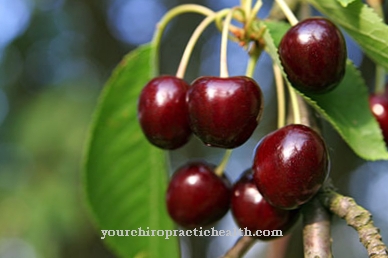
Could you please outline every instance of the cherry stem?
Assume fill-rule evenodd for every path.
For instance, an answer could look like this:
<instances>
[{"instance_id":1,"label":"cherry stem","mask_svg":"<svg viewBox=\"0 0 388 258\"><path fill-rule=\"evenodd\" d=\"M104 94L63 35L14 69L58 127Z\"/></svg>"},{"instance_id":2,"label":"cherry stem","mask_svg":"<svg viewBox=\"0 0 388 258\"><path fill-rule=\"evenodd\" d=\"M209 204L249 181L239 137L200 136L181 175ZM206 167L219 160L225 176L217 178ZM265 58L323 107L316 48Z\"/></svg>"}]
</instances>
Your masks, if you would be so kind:
<instances>
[{"instance_id":1,"label":"cherry stem","mask_svg":"<svg viewBox=\"0 0 388 258\"><path fill-rule=\"evenodd\" d=\"M252 78L254 74L255 69L257 64L257 60L258 60L263 50L255 41L253 47L252 51L250 51L250 55L247 66L246 70L245 75Z\"/></svg>"},{"instance_id":2,"label":"cherry stem","mask_svg":"<svg viewBox=\"0 0 388 258\"><path fill-rule=\"evenodd\" d=\"M232 152L232 149L227 149L220 163L216 168L215 170L215 174L219 176L222 176L226 167Z\"/></svg>"},{"instance_id":3,"label":"cherry stem","mask_svg":"<svg viewBox=\"0 0 388 258\"><path fill-rule=\"evenodd\" d=\"M230 76L229 75L227 64L227 47L229 31L230 26L235 9L231 9L225 18L222 33L221 44L220 63L220 77L221 77L225 78Z\"/></svg>"},{"instance_id":4,"label":"cherry stem","mask_svg":"<svg viewBox=\"0 0 388 258\"><path fill-rule=\"evenodd\" d=\"M297 96L295 89L288 83L287 84L291 100L292 110L293 108L294 122L296 124L300 124L301 122L301 115L298 103ZM292 26L296 25L298 22L298 20L290 8L284 0L276 0L276 2L279 6L287 18L289 22Z\"/></svg>"},{"instance_id":5,"label":"cherry stem","mask_svg":"<svg viewBox=\"0 0 388 258\"><path fill-rule=\"evenodd\" d=\"M375 93L381 95L385 93L385 76L386 74L385 69L384 67L380 65L376 65L375 85Z\"/></svg>"},{"instance_id":6,"label":"cherry stem","mask_svg":"<svg viewBox=\"0 0 388 258\"><path fill-rule=\"evenodd\" d=\"M185 49L180 62L176 75L176 77L180 78L184 78L184 75L191 55L195 45L200 37L204 31L211 23L217 19L217 17L229 10L230 9L226 9L208 16L199 24L193 33Z\"/></svg>"},{"instance_id":7,"label":"cherry stem","mask_svg":"<svg viewBox=\"0 0 388 258\"><path fill-rule=\"evenodd\" d=\"M282 74L279 66L275 64L274 63L273 68L275 81L276 85L277 93L278 113L278 119L277 128L281 128L285 126L286 116L285 95L284 82Z\"/></svg>"},{"instance_id":8,"label":"cherry stem","mask_svg":"<svg viewBox=\"0 0 388 258\"><path fill-rule=\"evenodd\" d=\"M250 14L252 6L252 0L241 0L240 3L240 5L244 12L247 17Z\"/></svg>"},{"instance_id":9,"label":"cherry stem","mask_svg":"<svg viewBox=\"0 0 388 258\"><path fill-rule=\"evenodd\" d=\"M288 257L287 252L288 247L291 239L291 234L288 234L284 236L277 239L275 239L271 241L270 242L266 252L265 257L270 258L275 258L273 257L280 258L284 258Z\"/></svg>"},{"instance_id":10,"label":"cherry stem","mask_svg":"<svg viewBox=\"0 0 388 258\"><path fill-rule=\"evenodd\" d=\"M258 0L255 4L253 8L250 12L246 14L248 18L247 22L246 23L245 28L248 29L251 25L251 24L256 17L258 12L260 9L262 5L262 1L260 0Z\"/></svg>"},{"instance_id":11,"label":"cherry stem","mask_svg":"<svg viewBox=\"0 0 388 258\"><path fill-rule=\"evenodd\" d=\"M298 22L298 20L290 8L284 0L276 0L277 3L281 9L291 25L293 26L297 24Z\"/></svg>"},{"instance_id":12,"label":"cherry stem","mask_svg":"<svg viewBox=\"0 0 388 258\"><path fill-rule=\"evenodd\" d=\"M253 77L254 72L257 62L257 57L255 56L250 56L247 67L245 75L249 77Z\"/></svg>"},{"instance_id":13,"label":"cherry stem","mask_svg":"<svg viewBox=\"0 0 388 258\"><path fill-rule=\"evenodd\" d=\"M243 256L250 248L254 243L256 240L255 238L247 236L244 236L239 238L232 248L228 250L226 254L221 257L224 258L238 258L243 257Z\"/></svg>"},{"instance_id":14,"label":"cherry stem","mask_svg":"<svg viewBox=\"0 0 388 258\"><path fill-rule=\"evenodd\" d=\"M298 97L296 92L294 88L288 83L287 82L288 89L292 107L293 113L293 120L294 124L300 124L302 123L300 107L299 106Z\"/></svg>"},{"instance_id":15,"label":"cherry stem","mask_svg":"<svg viewBox=\"0 0 388 258\"><path fill-rule=\"evenodd\" d=\"M209 16L215 14L212 10L206 7L200 5L194 4L185 4L176 7L172 9L167 13L163 17L159 22L156 29L152 40L153 50L153 73L155 75L160 74L158 69L159 65L159 57L158 55L162 37L164 31L169 22L174 18L180 14L192 12L201 14L205 16Z\"/></svg>"}]
</instances>

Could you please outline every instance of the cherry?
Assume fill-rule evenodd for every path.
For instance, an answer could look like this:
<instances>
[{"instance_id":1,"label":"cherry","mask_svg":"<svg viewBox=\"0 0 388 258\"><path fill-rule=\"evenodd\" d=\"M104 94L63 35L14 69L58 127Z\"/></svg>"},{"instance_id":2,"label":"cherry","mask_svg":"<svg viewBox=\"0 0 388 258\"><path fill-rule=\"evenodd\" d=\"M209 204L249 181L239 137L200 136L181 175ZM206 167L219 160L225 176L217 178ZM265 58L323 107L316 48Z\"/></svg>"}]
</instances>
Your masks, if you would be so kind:
<instances>
[{"instance_id":1,"label":"cherry","mask_svg":"<svg viewBox=\"0 0 388 258\"><path fill-rule=\"evenodd\" d=\"M228 148L234 148L240 146L248 140L257 126L263 109L263 99L261 90L256 82L251 78L244 76L238 76L226 78L204 76L195 80L188 92L187 97L190 120L190 126L194 134L200 138L206 145L215 147Z\"/></svg>"},{"instance_id":2,"label":"cherry","mask_svg":"<svg viewBox=\"0 0 388 258\"><path fill-rule=\"evenodd\" d=\"M328 175L329 171L329 159L327 149L324 141L316 132L309 127L297 124L292 124L281 128L265 136L259 143L255 151L253 167L255 182L260 192L269 203L277 207L285 209L294 209L310 200L317 192L321 187Z\"/></svg>"},{"instance_id":3,"label":"cherry","mask_svg":"<svg viewBox=\"0 0 388 258\"><path fill-rule=\"evenodd\" d=\"M303 20L289 29L282 39L278 49L280 59L289 80L294 87L303 92L318 93L328 92L338 85L345 73L345 69L347 54L346 46L344 38L340 30L330 21L321 17L314 17Z\"/></svg>"},{"instance_id":4,"label":"cherry","mask_svg":"<svg viewBox=\"0 0 388 258\"><path fill-rule=\"evenodd\" d=\"M265 230L281 230L284 235L296 222L299 216L299 209L291 210L286 210L277 208L269 204L262 196L258 190L253 178L253 174L251 169L245 171L232 188L231 209L233 216L236 222L241 229L248 229L252 235L255 234L255 237L262 240L270 240L276 238L276 236L265 236L256 234L257 230L261 230L261 234Z\"/></svg>"},{"instance_id":5,"label":"cherry","mask_svg":"<svg viewBox=\"0 0 388 258\"><path fill-rule=\"evenodd\" d=\"M142 130L149 142L158 147L164 149L175 149L180 147L189 141L191 134L188 118L188 112L186 102L186 94L189 87L188 83L181 79L170 75L164 75L155 78L148 82L140 94L138 105L138 117Z\"/></svg>"},{"instance_id":6,"label":"cherry","mask_svg":"<svg viewBox=\"0 0 388 258\"><path fill-rule=\"evenodd\" d=\"M381 95L377 94L371 94L369 97L369 102L370 108L380 127L382 131L384 137L384 141L388 144L388 94Z\"/></svg>"},{"instance_id":7,"label":"cherry","mask_svg":"<svg viewBox=\"0 0 388 258\"><path fill-rule=\"evenodd\" d=\"M191 162L179 168L173 175L169 184L166 197L167 209L170 216L177 224L186 228L193 228L201 226L206 226L222 218L228 211L230 203L230 191L231 185L229 181L225 176L219 177L214 173L215 165L202 162Z\"/></svg>"}]
</instances>

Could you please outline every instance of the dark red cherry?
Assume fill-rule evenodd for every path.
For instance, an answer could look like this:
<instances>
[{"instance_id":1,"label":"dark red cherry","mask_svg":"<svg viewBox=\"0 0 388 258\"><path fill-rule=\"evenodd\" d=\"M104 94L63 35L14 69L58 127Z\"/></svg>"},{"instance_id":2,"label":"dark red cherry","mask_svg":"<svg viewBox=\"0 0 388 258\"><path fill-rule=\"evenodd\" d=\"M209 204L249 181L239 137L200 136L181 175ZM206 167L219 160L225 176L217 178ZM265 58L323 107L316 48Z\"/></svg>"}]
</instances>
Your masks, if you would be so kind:
<instances>
[{"instance_id":1,"label":"dark red cherry","mask_svg":"<svg viewBox=\"0 0 388 258\"><path fill-rule=\"evenodd\" d=\"M298 124L292 124L281 128L265 136L260 142L255 151L253 169L255 182L260 192L269 203L277 207L284 209L294 209L305 203L313 197L321 187L328 175L329 171L329 161L328 152L324 141L316 132L309 127Z\"/></svg>"},{"instance_id":2,"label":"dark red cherry","mask_svg":"<svg viewBox=\"0 0 388 258\"><path fill-rule=\"evenodd\" d=\"M370 110L371 108L372 113L378 122L383 134L385 142L388 144L388 94L380 95L376 94L372 94L369 98Z\"/></svg>"},{"instance_id":3,"label":"dark red cherry","mask_svg":"<svg viewBox=\"0 0 388 258\"><path fill-rule=\"evenodd\" d=\"M202 226L206 226L219 220L227 213L230 205L230 190L231 186L229 180L225 177L219 177L214 173L215 165L202 162L191 162L181 167L174 173L168 186L166 198L167 209L170 216L177 224L186 228L193 228Z\"/></svg>"},{"instance_id":4,"label":"dark red cherry","mask_svg":"<svg viewBox=\"0 0 388 258\"><path fill-rule=\"evenodd\" d=\"M291 210L286 210L274 207L265 200L259 192L253 178L252 170L250 169L245 171L239 179L234 185L232 189L231 210L234 218L237 224L242 230L247 229L251 235L255 234L255 237L264 240L270 240L283 235L295 224L299 216L299 209ZM281 230L282 234L276 234L280 232L275 230Z\"/></svg>"},{"instance_id":5,"label":"dark red cherry","mask_svg":"<svg viewBox=\"0 0 388 258\"><path fill-rule=\"evenodd\" d=\"M194 81L188 92L188 105L190 120L190 126L194 134L200 138L206 145L211 146L225 148L234 148L240 146L248 140L257 126L262 113L263 105L262 93L257 83L251 78L244 76L237 76L228 78L212 77L201 77Z\"/></svg>"},{"instance_id":6,"label":"dark red cherry","mask_svg":"<svg viewBox=\"0 0 388 258\"><path fill-rule=\"evenodd\" d=\"M186 102L186 95L189 85L183 80L174 76L164 75L152 79L143 89L140 95L138 105L138 118L144 134L151 144L163 149L175 149L180 147L189 141L191 134L188 118L188 112Z\"/></svg>"},{"instance_id":7,"label":"dark red cherry","mask_svg":"<svg viewBox=\"0 0 388 258\"><path fill-rule=\"evenodd\" d=\"M321 17L314 17L303 20L289 29L282 39L278 49L280 59L289 80L293 86L303 92L318 93L323 93L332 90L342 79L345 73L345 69L347 54L346 46L344 38L340 30L330 21Z\"/></svg>"}]
</instances>

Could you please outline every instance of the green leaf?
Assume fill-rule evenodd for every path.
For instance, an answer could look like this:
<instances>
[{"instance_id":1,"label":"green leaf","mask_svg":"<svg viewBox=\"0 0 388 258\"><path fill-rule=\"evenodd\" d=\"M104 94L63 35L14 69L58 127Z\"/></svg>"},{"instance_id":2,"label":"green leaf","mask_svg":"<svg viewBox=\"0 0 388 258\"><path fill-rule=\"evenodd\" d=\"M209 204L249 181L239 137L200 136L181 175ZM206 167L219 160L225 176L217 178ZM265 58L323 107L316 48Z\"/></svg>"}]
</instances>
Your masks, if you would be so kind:
<instances>
[{"instance_id":1,"label":"green leaf","mask_svg":"<svg viewBox=\"0 0 388 258\"><path fill-rule=\"evenodd\" d=\"M115 70L105 87L95 114L86 155L85 174L86 195L92 211L100 229L105 230L136 230L140 228L144 230L172 230L174 226L165 209L165 194L168 177L164 152L150 145L142 134L137 118L137 99L142 88L151 78L151 55L152 49L150 45L145 45L135 50L125 57ZM179 251L177 237L168 238L155 236L146 237L142 236L107 236L103 241L107 243L122 257L179 257ZM103 233L99 232L101 238Z\"/></svg>"},{"instance_id":2,"label":"green leaf","mask_svg":"<svg viewBox=\"0 0 388 258\"><path fill-rule=\"evenodd\" d=\"M337 0L342 6L346 7L346 6L356 0Z\"/></svg>"},{"instance_id":3,"label":"green leaf","mask_svg":"<svg viewBox=\"0 0 388 258\"><path fill-rule=\"evenodd\" d=\"M354 151L359 156L367 160L373 160L388 159L388 155L381 131L379 125L372 115L369 107L368 94L367 88L359 72L349 60L348 60L344 79L336 89L328 93L319 95L310 94L304 97L314 108L318 109L323 116L330 122Z\"/></svg>"},{"instance_id":4,"label":"green leaf","mask_svg":"<svg viewBox=\"0 0 388 258\"><path fill-rule=\"evenodd\" d=\"M275 42L276 46L278 46L282 38L288 29L290 29L291 25L289 23L280 21L271 21L269 20L264 22L266 28L270 30L271 33L270 34L272 38L273 42ZM259 26L263 26L261 25L259 24Z\"/></svg>"},{"instance_id":5,"label":"green leaf","mask_svg":"<svg viewBox=\"0 0 388 258\"><path fill-rule=\"evenodd\" d=\"M377 122L374 118L369 107L367 88L360 74L350 61L348 61L344 78L338 87L330 92L325 94L315 95L314 94L304 95L299 92L310 105L328 121L337 131L353 150L357 154L361 157L367 160L373 160L388 159L388 155L380 128ZM277 46L280 42L274 42L271 29L268 27L264 34L264 39L266 43L266 50L269 54L274 62L281 67L284 78L287 78L282 67L278 54ZM281 29L280 25L272 28ZM283 28L283 34L287 30ZM282 34L278 30L276 34Z\"/></svg>"},{"instance_id":6,"label":"green leaf","mask_svg":"<svg viewBox=\"0 0 388 258\"><path fill-rule=\"evenodd\" d=\"M359 1L354 1L345 7L340 5L337 0L308 0L312 5L334 22L344 28L349 35L359 44L367 55L375 62L388 69L388 26L383 21L371 8Z\"/></svg>"}]
</instances>

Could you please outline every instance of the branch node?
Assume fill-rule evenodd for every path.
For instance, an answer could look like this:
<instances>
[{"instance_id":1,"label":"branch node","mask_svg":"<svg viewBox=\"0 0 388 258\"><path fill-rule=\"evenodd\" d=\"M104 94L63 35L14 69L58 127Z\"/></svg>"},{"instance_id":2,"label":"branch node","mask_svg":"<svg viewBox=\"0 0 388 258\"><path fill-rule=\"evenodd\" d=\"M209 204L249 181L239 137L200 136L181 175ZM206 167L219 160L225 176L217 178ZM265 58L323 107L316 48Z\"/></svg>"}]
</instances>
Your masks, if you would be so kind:
<instances>
[{"instance_id":1,"label":"branch node","mask_svg":"<svg viewBox=\"0 0 388 258\"><path fill-rule=\"evenodd\" d=\"M378 258L388 258L388 247L383 243L379 228L374 226L371 213L367 210L357 204L353 198L347 197L337 193L331 185L327 185L318 194L318 198L325 207L338 216L346 221L348 225L354 228L358 233L361 242L367 250L369 257Z\"/></svg>"}]
</instances>

